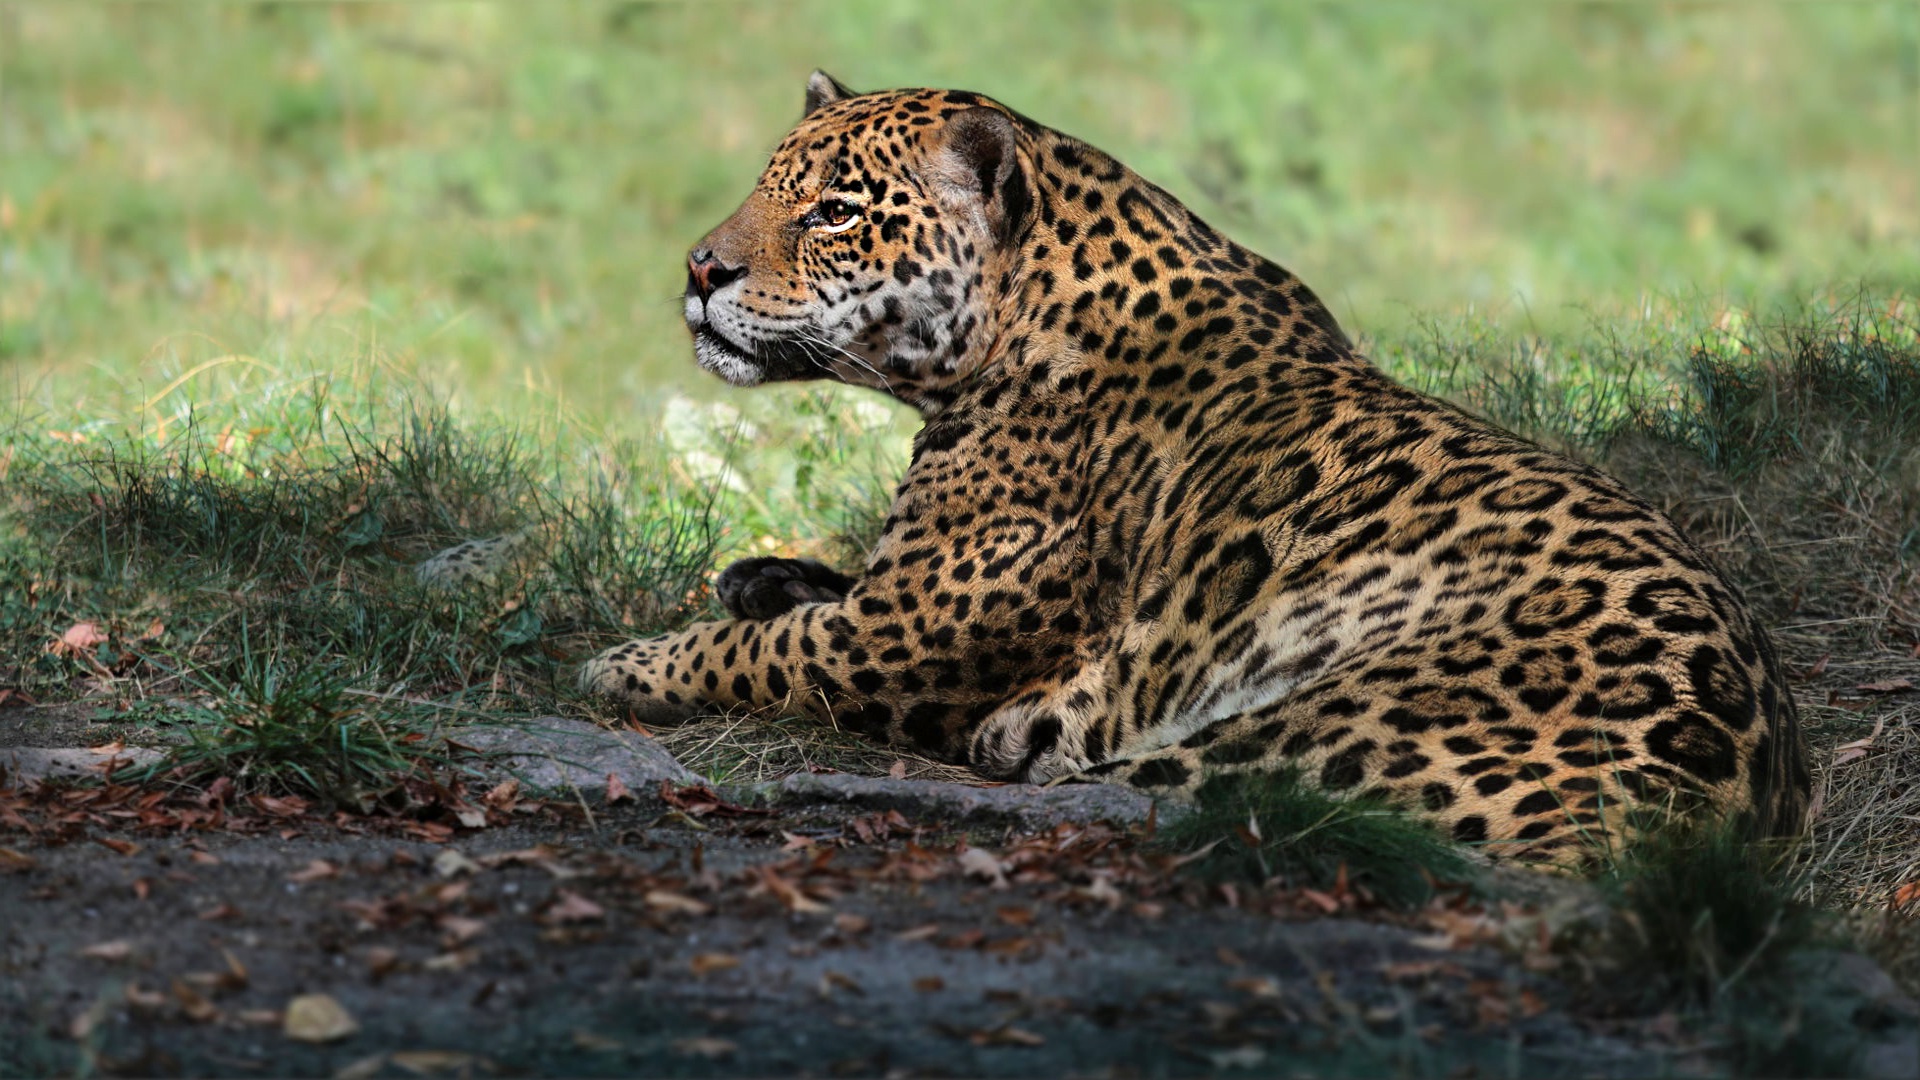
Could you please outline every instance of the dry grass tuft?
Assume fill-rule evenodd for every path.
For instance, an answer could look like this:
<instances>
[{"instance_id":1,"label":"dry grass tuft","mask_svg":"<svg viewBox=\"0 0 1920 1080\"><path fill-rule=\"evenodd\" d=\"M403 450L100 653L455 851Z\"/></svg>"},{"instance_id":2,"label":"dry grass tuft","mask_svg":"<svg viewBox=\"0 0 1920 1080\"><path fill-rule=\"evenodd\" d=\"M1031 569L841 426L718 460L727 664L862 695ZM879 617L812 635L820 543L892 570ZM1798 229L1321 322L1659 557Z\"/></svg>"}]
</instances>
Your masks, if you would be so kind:
<instances>
[{"instance_id":1,"label":"dry grass tuft","mask_svg":"<svg viewBox=\"0 0 1920 1080\"><path fill-rule=\"evenodd\" d=\"M1694 356L1692 398L1635 416L1601 457L1608 467L1657 503L1723 566L1771 629L1792 677L1813 759L1817 797L1805 855L1804 899L1839 912L1906 990L1920 994L1920 349L1894 345L1843 322L1775 327L1752 358L1735 363Z\"/></svg>"},{"instance_id":2,"label":"dry grass tuft","mask_svg":"<svg viewBox=\"0 0 1920 1080\"><path fill-rule=\"evenodd\" d=\"M676 727L652 729L653 736L685 766L720 783L748 784L772 781L801 772L828 771L873 776L892 776L979 785L988 782L965 767L942 763L905 750L883 746L861 735L801 717L780 718L744 713L700 719Z\"/></svg>"}]
</instances>

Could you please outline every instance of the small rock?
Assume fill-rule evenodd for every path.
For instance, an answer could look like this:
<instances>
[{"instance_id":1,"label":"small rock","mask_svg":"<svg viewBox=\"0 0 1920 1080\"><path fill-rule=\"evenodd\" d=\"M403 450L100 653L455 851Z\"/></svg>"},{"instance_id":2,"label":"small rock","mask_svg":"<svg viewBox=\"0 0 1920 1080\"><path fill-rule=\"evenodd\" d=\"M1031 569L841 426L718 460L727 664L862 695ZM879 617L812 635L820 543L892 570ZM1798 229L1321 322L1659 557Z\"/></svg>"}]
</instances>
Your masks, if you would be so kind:
<instances>
[{"instance_id":1,"label":"small rock","mask_svg":"<svg viewBox=\"0 0 1920 1080\"><path fill-rule=\"evenodd\" d=\"M529 789L580 795L597 799L605 797L610 774L635 793L651 792L665 779L679 785L704 782L702 778L685 768L655 741L636 732L611 730L586 721L557 717L543 717L520 724L472 726L455 735L455 742L487 754L483 771L510 774Z\"/></svg>"},{"instance_id":2,"label":"small rock","mask_svg":"<svg viewBox=\"0 0 1920 1080\"><path fill-rule=\"evenodd\" d=\"M1913 1077L1920 1062L1920 1005L1903 993L1889 975L1871 959L1859 953L1824 949L1807 951L1794 958L1794 981L1802 999L1829 1003L1828 1011L1851 1022L1859 1048L1858 1075L1873 1080Z\"/></svg>"},{"instance_id":3,"label":"small rock","mask_svg":"<svg viewBox=\"0 0 1920 1080\"><path fill-rule=\"evenodd\" d=\"M110 760L117 769L155 764L162 759L162 754L154 750L135 747L121 748L110 756L84 748L46 748L12 747L0 751L0 773L14 782L44 779L63 779L87 776L99 777Z\"/></svg>"},{"instance_id":4,"label":"small rock","mask_svg":"<svg viewBox=\"0 0 1920 1080\"><path fill-rule=\"evenodd\" d=\"M936 819L954 824L1015 827L1030 830L1046 829L1065 821L1085 823L1099 821L1128 825L1146 821L1153 801L1142 794L1105 784L1069 784L1052 787L1018 784L982 787L947 782L804 773L785 778L769 794L780 804L840 803L880 810L893 810L922 819Z\"/></svg>"}]
</instances>

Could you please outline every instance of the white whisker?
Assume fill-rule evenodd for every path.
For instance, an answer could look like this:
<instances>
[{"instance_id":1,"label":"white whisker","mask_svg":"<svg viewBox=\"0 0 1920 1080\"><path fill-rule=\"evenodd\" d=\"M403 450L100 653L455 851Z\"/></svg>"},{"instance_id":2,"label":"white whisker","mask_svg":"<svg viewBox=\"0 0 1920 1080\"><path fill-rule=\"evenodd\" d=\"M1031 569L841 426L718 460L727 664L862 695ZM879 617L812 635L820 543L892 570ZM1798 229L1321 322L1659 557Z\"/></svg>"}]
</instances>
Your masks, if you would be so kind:
<instances>
[{"instance_id":1,"label":"white whisker","mask_svg":"<svg viewBox=\"0 0 1920 1080\"><path fill-rule=\"evenodd\" d=\"M869 373L880 382L882 388L891 389L890 379L863 357L841 346L835 344L813 333L801 331L799 337L801 343L831 350L850 361L859 368ZM830 366L821 362L819 358L810 354L809 358L826 370L832 371Z\"/></svg>"}]
</instances>

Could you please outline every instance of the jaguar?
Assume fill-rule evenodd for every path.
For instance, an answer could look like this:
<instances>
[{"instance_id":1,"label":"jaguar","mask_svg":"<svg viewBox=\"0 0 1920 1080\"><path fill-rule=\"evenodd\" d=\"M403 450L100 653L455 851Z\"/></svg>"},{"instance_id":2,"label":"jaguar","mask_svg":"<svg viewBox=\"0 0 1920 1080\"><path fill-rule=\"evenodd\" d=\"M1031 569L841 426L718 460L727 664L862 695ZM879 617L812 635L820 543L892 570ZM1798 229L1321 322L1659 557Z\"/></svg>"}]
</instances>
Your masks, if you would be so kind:
<instances>
[{"instance_id":1,"label":"jaguar","mask_svg":"<svg viewBox=\"0 0 1920 1080\"><path fill-rule=\"evenodd\" d=\"M1609 476L1392 380L1360 354L1324 303L1295 275L1220 234L1168 193L1101 151L977 93L930 88L857 94L818 71L807 81L803 113L740 208L690 249L683 309L699 366L736 386L827 378L892 395L924 419L879 538L856 577L807 560L751 558L720 573L716 592L732 617L613 647L582 666L582 683L654 724L734 708L806 714L1007 782L1102 781L1185 800L1213 777L1290 771L1332 794L1382 796L1495 857L1554 864L1644 831L1647 810L1705 809L1762 836L1801 830L1811 787L1801 728L1774 649L1737 592L1667 517Z\"/></svg>"}]
</instances>

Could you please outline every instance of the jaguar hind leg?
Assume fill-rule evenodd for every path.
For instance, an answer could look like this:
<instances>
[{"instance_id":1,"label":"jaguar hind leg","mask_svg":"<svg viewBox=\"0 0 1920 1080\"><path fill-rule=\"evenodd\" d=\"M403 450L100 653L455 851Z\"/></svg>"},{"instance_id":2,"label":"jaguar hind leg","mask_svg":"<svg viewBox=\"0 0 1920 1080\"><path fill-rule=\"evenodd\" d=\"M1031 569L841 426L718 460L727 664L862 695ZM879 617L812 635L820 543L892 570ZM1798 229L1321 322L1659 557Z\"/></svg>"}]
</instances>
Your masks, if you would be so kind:
<instances>
[{"instance_id":1,"label":"jaguar hind leg","mask_svg":"<svg viewBox=\"0 0 1920 1080\"><path fill-rule=\"evenodd\" d=\"M1119 755L1083 770L1079 777L1121 785L1155 797L1189 803L1198 801L1203 786L1214 777L1293 773L1300 781L1335 798L1379 798L1399 810L1428 820L1444 835L1496 858L1575 867L1584 857L1629 843L1638 830L1636 804L1642 811L1655 792L1637 788L1631 762L1596 759L1576 767L1548 755L1568 752L1548 739L1544 747L1512 726L1465 724L1412 733L1390 724L1371 723L1354 695L1309 692L1266 709L1213 722L1174 744ZM1463 765L1448 749L1466 739L1482 746L1484 754Z\"/></svg>"},{"instance_id":2,"label":"jaguar hind leg","mask_svg":"<svg viewBox=\"0 0 1920 1080\"><path fill-rule=\"evenodd\" d=\"M1101 755L1092 747L1099 744L1099 718L1110 709L1107 693L1109 670L1097 642L1078 651L1049 676L1033 681L974 727L966 745L966 764L985 777L1042 784L1076 778Z\"/></svg>"}]
</instances>

